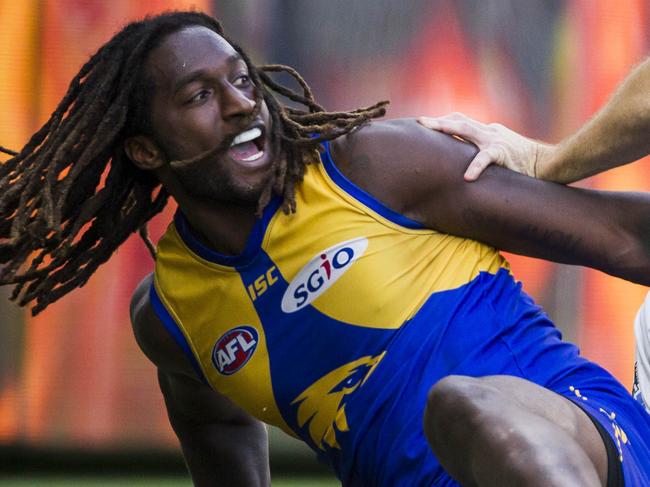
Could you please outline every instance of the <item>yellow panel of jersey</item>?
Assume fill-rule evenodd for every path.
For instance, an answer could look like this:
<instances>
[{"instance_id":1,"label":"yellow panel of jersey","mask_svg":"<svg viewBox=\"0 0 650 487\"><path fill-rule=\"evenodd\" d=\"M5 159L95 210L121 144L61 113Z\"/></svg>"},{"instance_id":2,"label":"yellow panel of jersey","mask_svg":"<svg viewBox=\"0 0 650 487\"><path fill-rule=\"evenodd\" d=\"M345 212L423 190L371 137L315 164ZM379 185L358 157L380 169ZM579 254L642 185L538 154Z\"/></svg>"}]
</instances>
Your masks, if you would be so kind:
<instances>
[{"instance_id":1,"label":"yellow panel of jersey","mask_svg":"<svg viewBox=\"0 0 650 487\"><path fill-rule=\"evenodd\" d=\"M390 210L344 178L325 151L322 164L309 165L296 195L298 212L288 215L279 210L280 200L274 199L254 228L241 256L222 256L197 240L180 212L159 243L152 300L155 310L194 362L199 374L213 387L259 419L301 437L316 449L339 448L338 435L354 426L347 423L344 403L355 394L380 362L396 332L415 315L430 296L466 285L483 272L494 274L507 265L495 250L477 242L432 231Z\"/></svg>"}]
</instances>

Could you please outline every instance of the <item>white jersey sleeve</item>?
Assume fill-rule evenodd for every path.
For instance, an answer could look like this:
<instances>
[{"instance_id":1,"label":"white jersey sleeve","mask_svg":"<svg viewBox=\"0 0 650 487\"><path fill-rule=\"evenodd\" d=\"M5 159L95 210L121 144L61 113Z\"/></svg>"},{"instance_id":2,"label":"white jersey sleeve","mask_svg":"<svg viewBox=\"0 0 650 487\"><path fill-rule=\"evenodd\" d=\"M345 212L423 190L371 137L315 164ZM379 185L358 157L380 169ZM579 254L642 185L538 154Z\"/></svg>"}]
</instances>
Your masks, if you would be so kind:
<instances>
[{"instance_id":1,"label":"white jersey sleeve","mask_svg":"<svg viewBox=\"0 0 650 487\"><path fill-rule=\"evenodd\" d=\"M633 395L646 409L650 414L650 293L648 293L644 302L636 315L634 327L636 341L634 385L633 386Z\"/></svg>"}]
</instances>

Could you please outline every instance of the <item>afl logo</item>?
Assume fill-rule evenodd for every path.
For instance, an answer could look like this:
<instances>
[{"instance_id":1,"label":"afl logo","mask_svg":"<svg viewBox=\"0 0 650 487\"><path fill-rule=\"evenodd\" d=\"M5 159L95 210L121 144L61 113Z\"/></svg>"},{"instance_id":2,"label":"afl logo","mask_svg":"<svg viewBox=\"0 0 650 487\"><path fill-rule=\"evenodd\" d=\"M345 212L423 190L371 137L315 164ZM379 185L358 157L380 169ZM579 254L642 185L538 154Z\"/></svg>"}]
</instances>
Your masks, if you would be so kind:
<instances>
[{"instance_id":1,"label":"afl logo","mask_svg":"<svg viewBox=\"0 0 650 487\"><path fill-rule=\"evenodd\" d=\"M224 375L230 375L236 372L246 364L255 352L258 342L258 334L255 328L251 326L241 326L227 331L215 344L212 354L212 361L218 372Z\"/></svg>"},{"instance_id":2,"label":"afl logo","mask_svg":"<svg viewBox=\"0 0 650 487\"><path fill-rule=\"evenodd\" d=\"M363 255L368 245L368 240L362 236L345 242L340 243L321 252L309 261L297 274L289 285L282 299L281 308L285 313L293 313L308 305L323 293L343 275L350 267L353 262Z\"/></svg>"}]
</instances>

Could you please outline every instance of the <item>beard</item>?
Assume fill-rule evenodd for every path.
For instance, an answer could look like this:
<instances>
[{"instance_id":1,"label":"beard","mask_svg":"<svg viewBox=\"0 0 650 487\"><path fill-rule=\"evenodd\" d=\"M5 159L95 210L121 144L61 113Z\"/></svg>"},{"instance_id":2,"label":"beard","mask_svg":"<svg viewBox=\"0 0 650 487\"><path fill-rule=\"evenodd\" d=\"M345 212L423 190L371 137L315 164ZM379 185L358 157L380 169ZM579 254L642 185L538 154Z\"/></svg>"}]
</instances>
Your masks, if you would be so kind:
<instances>
[{"instance_id":1,"label":"beard","mask_svg":"<svg viewBox=\"0 0 650 487\"><path fill-rule=\"evenodd\" d=\"M246 206L256 205L264 189L265 184L252 185L235 179L231 173L226 169L221 161L212 159L198 162L181 167L174 168L174 172L177 176L179 182L188 193L199 199L210 202L215 202Z\"/></svg>"},{"instance_id":2,"label":"beard","mask_svg":"<svg viewBox=\"0 0 650 487\"><path fill-rule=\"evenodd\" d=\"M163 149L171 169L186 192L196 198L208 202L226 203L231 205L244 206L256 206L272 175L272 168L269 172L268 177L261 178L252 183L237 177L229 163L226 161L227 153L235 136L229 136L216 147L189 159L179 159L171 157L173 153Z\"/></svg>"},{"instance_id":3,"label":"beard","mask_svg":"<svg viewBox=\"0 0 650 487\"><path fill-rule=\"evenodd\" d=\"M216 146L189 158L167 146L164 140L156 140L157 145L161 149L170 169L176 176L179 183L188 194L207 202L215 202L241 206L249 206L256 205L273 177L273 169L269 168L268 175L255 178L251 182L237 176L236 169L228 159L227 154L237 134L233 134L226 137ZM275 136L270 141L266 143L266 151L273 151ZM242 122L242 130L249 125L251 120L247 119Z\"/></svg>"}]
</instances>

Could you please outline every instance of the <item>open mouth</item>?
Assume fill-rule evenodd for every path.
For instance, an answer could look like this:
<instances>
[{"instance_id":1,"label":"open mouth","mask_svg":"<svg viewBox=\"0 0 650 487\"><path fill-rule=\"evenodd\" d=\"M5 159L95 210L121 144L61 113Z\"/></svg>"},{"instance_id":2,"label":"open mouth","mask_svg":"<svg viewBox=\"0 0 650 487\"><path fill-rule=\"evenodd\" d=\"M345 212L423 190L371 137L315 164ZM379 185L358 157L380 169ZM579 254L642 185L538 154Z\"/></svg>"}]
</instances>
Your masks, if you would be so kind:
<instances>
[{"instance_id":1,"label":"open mouth","mask_svg":"<svg viewBox=\"0 0 650 487\"><path fill-rule=\"evenodd\" d=\"M258 127L254 127L243 132L236 136L232 142L228 150L228 154L234 159L243 162L253 162L261 158L264 154L264 142L262 129Z\"/></svg>"}]
</instances>

